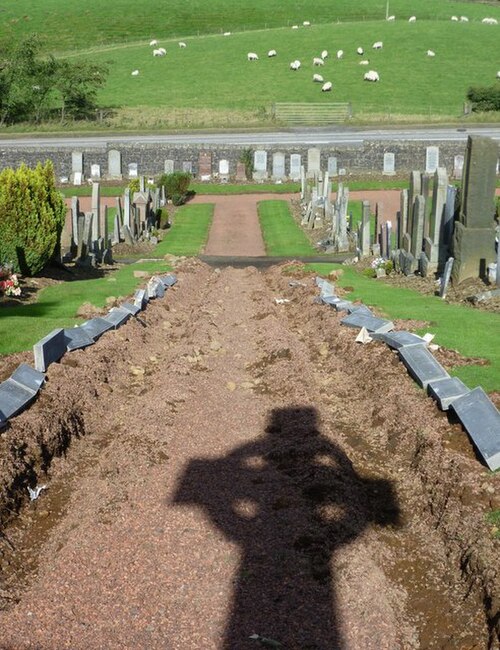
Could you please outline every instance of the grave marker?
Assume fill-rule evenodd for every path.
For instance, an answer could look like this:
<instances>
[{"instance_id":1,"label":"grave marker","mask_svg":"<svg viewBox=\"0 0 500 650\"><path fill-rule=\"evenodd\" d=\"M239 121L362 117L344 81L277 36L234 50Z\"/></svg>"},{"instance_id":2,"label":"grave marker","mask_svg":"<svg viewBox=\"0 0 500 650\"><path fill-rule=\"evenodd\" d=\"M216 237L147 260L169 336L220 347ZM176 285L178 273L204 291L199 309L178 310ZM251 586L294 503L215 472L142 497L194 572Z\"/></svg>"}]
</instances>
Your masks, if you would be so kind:
<instances>
[{"instance_id":1,"label":"grave marker","mask_svg":"<svg viewBox=\"0 0 500 650\"><path fill-rule=\"evenodd\" d=\"M282 180L286 178L285 169L285 156L282 152L277 152L273 154L272 161L272 178L275 180Z\"/></svg>"},{"instance_id":2,"label":"grave marker","mask_svg":"<svg viewBox=\"0 0 500 650\"><path fill-rule=\"evenodd\" d=\"M138 176L138 164L136 163L129 163L128 166L128 177L131 178L137 178Z\"/></svg>"},{"instance_id":3,"label":"grave marker","mask_svg":"<svg viewBox=\"0 0 500 650\"><path fill-rule=\"evenodd\" d=\"M290 179L294 181L300 180L301 176L301 158L300 154L291 154L290 159Z\"/></svg>"},{"instance_id":4,"label":"grave marker","mask_svg":"<svg viewBox=\"0 0 500 650\"><path fill-rule=\"evenodd\" d=\"M120 181L122 177L121 158L121 152L112 148L108 153L108 178L113 179L120 179Z\"/></svg>"},{"instance_id":5,"label":"grave marker","mask_svg":"<svg viewBox=\"0 0 500 650\"><path fill-rule=\"evenodd\" d=\"M174 173L175 169L174 161L170 159L166 159L164 162L164 173L166 174L170 174Z\"/></svg>"},{"instance_id":6,"label":"grave marker","mask_svg":"<svg viewBox=\"0 0 500 650\"><path fill-rule=\"evenodd\" d=\"M395 175L395 154L388 152L384 153L383 164L383 175Z\"/></svg>"},{"instance_id":7,"label":"grave marker","mask_svg":"<svg viewBox=\"0 0 500 650\"><path fill-rule=\"evenodd\" d=\"M390 321L366 314L359 310L355 310L341 320L341 324L351 327L360 329L363 327L369 332L381 333L390 331L394 328L394 324Z\"/></svg>"},{"instance_id":8,"label":"grave marker","mask_svg":"<svg viewBox=\"0 0 500 650\"><path fill-rule=\"evenodd\" d=\"M335 156L330 156L329 158L328 156L327 166L328 164L327 169L330 176L336 176L338 173L338 164L337 157Z\"/></svg>"},{"instance_id":9,"label":"grave marker","mask_svg":"<svg viewBox=\"0 0 500 650\"><path fill-rule=\"evenodd\" d=\"M72 328L64 328L64 335L66 347L66 351L71 351L84 348L88 346L93 345L94 341L85 330L80 327L76 327Z\"/></svg>"},{"instance_id":10,"label":"grave marker","mask_svg":"<svg viewBox=\"0 0 500 650\"><path fill-rule=\"evenodd\" d=\"M451 405L456 399L465 395L470 392L469 388L459 379L456 377L451 377L443 379L429 382L428 387L428 392L430 396L437 401L441 410L448 410Z\"/></svg>"},{"instance_id":11,"label":"grave marker","mask_svg":"<svg viewBox=\"0 0 500 650\"><path fill-rule=\"evenodd\" d=\"M99 164L92 164L91 167L91 178L97 180L99 180L101 175L100 166Z\"/></svg>"},{"instance_id":12,"label":"grave marker","mask_svg":"<svg viewBox=\"0 0 500 650\"><path fill-rule=\"evenodd\" d=\"M268 175L267 168L267 152L264 150L256 150L254 153L254 165L253 178L256 180L260 180L267 179Z\"/></svg>"},{"instance_id":13,"label":"grave marker","mask_svg":"<svg viewBox=\"0 0 500 650\"><path fill-rule=\"evenodd\" d=\"M60 359L64 354L66 350L66 346L64 334L64 330L61 328L57 328L39 341L33 346L35 365L35 369L40 372L45 372L50 364Z\"/></svg>"},{"instance_id":14,"label":"grave marker","mask_svg":"<svg viewBox=\"0 0 500 650\"><path fill-rule=\"evenodd\" d=\"M319 175L321 170L320 164L320 160L321 154L320 149L316 148L310 148L307 152L307 177L312 178Z\"/></svg>"},{"instance_id":15,"label":"grave marker","mask_svg":"<svg viewBox=\"0 0 500 650\"><path fill-rule=\"evenodd\" d=\"M425 345L412 345L402 347L398 350L399 356L412 377L422 388L426 389L429 382L450 377L449 375L434 357Z\"/></svg>"},{"instance_id":16,"label":"grave marker","mask_svg":"<svg viewBox=\"0 0 500 650\"><path fill-rule=\"evenodd\" d=\"M435 146L428 146L426 149L426 153L425 172L429 174L434 174L439 164L439 147Z\"/></svg>"}]
</instances>

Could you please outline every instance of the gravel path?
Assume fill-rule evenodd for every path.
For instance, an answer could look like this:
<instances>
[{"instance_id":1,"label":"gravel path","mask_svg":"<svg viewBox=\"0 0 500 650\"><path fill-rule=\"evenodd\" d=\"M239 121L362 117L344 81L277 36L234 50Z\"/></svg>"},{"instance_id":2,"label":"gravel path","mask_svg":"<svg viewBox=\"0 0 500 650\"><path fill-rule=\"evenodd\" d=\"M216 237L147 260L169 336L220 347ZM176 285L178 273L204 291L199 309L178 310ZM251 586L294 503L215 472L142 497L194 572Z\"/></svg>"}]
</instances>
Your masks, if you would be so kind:
<instances>
[{"instance_id":1,"label":"gravel path","mask_svg":"<svg viewBox=\"0 0 500 650\"><path fill-rule=\"evenodd\" d=\"M334 311L311 302L316 292L311 276L299 277L304 284L292 288L279 268L261 274L253 268L214 270L191 260L178 269L179 283L163 300L152 303L138 320L104 336L93 348L73 353L49 369L47 385L34 407L16 419L4 438L5 446L30 436L40 442L59 428L68 436L73 422L73 441L66 455L54 460L45 478L48 488L6 532L16 552L2 551L3 592L17 597L0 615L0 647L5 649L74 650L113 649L248 650L266 646L250 637L257 634L280 642L283 649L303 649L487 648L491 633L482 601L485 593L498 594L498 577L469 576L460 564L460 548L446 540L460 537L472 557L479 557L473 544L481 530L481 561L494 568L499 550L488 537L480 507L484 472L467 443L455 450L444 444L457 433L408 377L403 367L383 345L357 346L352 330L341 327ZM475 508L463 508L462 497L474 493ZM277 305L276 297L286 297L290 303Z\"/></svg>"}]
</instances>

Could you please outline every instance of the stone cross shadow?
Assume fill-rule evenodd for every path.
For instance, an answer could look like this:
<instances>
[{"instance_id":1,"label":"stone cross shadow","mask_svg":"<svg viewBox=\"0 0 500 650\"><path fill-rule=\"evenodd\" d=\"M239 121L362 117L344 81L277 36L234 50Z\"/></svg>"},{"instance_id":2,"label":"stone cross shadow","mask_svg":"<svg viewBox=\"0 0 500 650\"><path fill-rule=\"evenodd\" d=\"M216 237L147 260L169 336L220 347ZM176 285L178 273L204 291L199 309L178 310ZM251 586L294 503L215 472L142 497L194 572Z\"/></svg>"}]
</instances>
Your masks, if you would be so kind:
<instances>
[{"instance_id":1,"label":"stone cross shadow","mask_svg":"<svg viewBox=\"0 0 500 650\"><path fill-rule=\"evenodd\" d=\"M174 503L195 505L203 508L217 527L231 540L240 545L242 555L223 646L223 650L254 650L260 645L248 637L255 634L277 642L285 649L331 650L344 648L335 605L335 578L331 570L332 553L354 540L369 524L398 525L399 511L392 485L388 480L360 478L343 451L318 430L316 409L309 407L292 407L272 410L265 435L235 449L224 457L209 460L193 459L188 465L174 496Z\"/></svg>"}]
</instances>

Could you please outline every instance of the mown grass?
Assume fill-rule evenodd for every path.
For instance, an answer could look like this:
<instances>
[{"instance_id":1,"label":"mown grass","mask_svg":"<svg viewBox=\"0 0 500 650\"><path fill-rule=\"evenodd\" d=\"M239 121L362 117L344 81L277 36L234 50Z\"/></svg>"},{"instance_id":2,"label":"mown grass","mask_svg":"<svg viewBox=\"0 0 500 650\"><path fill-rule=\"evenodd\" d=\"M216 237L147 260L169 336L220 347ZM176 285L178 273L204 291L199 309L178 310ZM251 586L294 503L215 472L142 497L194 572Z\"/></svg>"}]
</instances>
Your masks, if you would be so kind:
<instances>
[{"instance_id":1,"label":"mown grass","mask_svg":"<svg viewBox=\"0 0 500 650\"><path fill-rule=\"evenodd\" d=\"M272 256L289 256L293 257L318 255L317 250L313 248L302 229L297 224L292 216L288 202L281 200L265 200L257 203L258 215L267 255Z\"/></svg>"},{"instance_id":2,"label":"mown grass","mask_svg":"<svg viewBox=\"0 0 500 650\"><path fill-rule=\"evenodd\" d=\"M290 183L274 184L276 183L248 184L239 184L191 183L189 189L200 195L222 195L245 194L249 194L272 193L277 194L296 193L300 191L300 184L291 182Z\"/></svg>"},{"instance_id":3,"label":"mown grass","mask_svg":"<svg viewBox=\"0 0 500 650\"><path fill-rule=\"evenodd\" d=\"M337 284L343 287L351 287L348 298L360 300L366 305L376 307L386 318L425 321L426 325L417 332L421 334L429 331L436 334L434 342L448 349L457 349L463 356L487 360L489 365L465 365L453 369L452 374L458 376L470 388L480 385L487 391L500 390L500 347L498 343L498 333L500 329L500 316L468 307L448 304L438 297L423 295L410 289L395 287L380 281L368 278L362 275L353 268L328 264L315 264L307 266L322 275L326 275L334 268L341 268L345 271Z\"/></svg>"},{"instance_id":4,"label":"mown grass","mask_svg":"<svg viewBox=\"0 0 500 650\"><path fill-rule=\"evenodd\" d=\"M144 284L144 279L135 278L133 273L137 270L162 273L168 271L170 267L166 262L142 262L125 266L96 279L68 281L41 290L35 303L24 304L14 307L0 307L0 355L4 355L27 350L56 327L72 327L81 323L82 319L76 317L76 313L81 305L88 302L100 308L105 306L107 297L128 297L139 285Z\"/></svg>"},{"instance_id":5,"label":"mown grass","mask_svg":"<svg viewBox=\"0 0 500 650\"><path fill-rule=\"evenodd\" d=\"M163 239L155 249L153 254L155 257L170 254L180 256L193 256L199 254L202 250L207 240L210 227L213 219L214 204L200 204L190 205L188 204L180 207L175 214L171 228L167 230Z\"/></svg>"}]
</instances>

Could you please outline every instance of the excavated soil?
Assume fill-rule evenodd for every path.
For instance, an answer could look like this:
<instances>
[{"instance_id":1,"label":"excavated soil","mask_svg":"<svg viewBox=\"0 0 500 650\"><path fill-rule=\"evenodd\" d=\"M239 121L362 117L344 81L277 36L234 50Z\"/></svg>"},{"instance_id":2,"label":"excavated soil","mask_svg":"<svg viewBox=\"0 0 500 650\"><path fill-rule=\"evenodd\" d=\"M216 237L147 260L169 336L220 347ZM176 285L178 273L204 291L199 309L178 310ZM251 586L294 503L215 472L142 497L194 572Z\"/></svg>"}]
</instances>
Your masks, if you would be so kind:
<instances>
[{"instance_id":1,"label":"excavated soil","mask_svg":"<svg viewBox=\"0 0 500 650\"><path fill-rule=\"evenodd\" d=\"M35 404L0 434L0 505L4 523L0 538L0 647L5 650L115 649L244 650L259 647L298 649L492 649L498 647L500 628L500 542L484 514L500 507L499 476L482 466L460 425L441 413L409 377L395 354L378 341L362 347L333 310L312 302L317 293L312 277L297 267L294 287L282 268L212 269L198 261L186 261L177 269L178 285L117 331L108 333L90 348L69 354L48 369L48 381ZM26 487L45 484L38 500L28 502Z\"/></svg>"}]
</instances>

